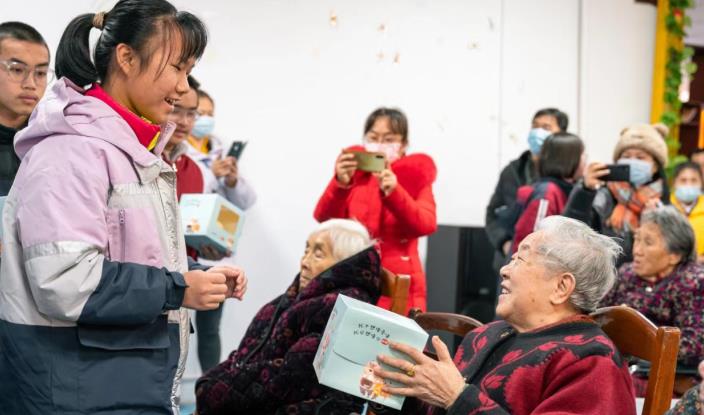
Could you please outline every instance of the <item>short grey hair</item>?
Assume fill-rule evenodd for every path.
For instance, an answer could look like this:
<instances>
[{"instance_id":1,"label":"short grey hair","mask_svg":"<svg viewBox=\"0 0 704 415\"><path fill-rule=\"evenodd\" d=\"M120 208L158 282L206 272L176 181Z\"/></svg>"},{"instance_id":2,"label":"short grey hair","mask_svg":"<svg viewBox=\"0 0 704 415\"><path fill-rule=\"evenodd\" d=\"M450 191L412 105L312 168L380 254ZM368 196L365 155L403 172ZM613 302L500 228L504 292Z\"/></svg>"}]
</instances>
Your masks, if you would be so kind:
<instances>
[{"instance_id":1,"label":"short grey hair","mask_svg":"<svg viewBox=\"0 0 704 415\"><path fill-rule=\"evenodd\" d=\"M609 292L615 282L617 273L615 263L622 250L619 244L611 238L596 232L582 222L561 216L551 216L541 220L536 229L542 233L542 238L538 241L536 250L543 258L543 262L546 268L555 272L567 272L573 275L575 279L575 287L569 301L574 307L585 313L594 311L603 297Z\"/></svg>"},{"instance_id":2,"label":"short grey hair","mask_svg":"<svg viewBox=\"0 0 704 415\"><path fill-rule=\"evenodd\" d=\"M695 234L688 219L673 206L662 206L657 208L646 210L641 216L641 226L648 223L652 223L658 227L664 239L666 247L669 253L681 255L681 259L680 263L695 261L697 256L696 249Z\"/></svg>"},{"instance_id":3,"label":"short grey hair","mask_svg":"<svg viewBox=\"0 0 704 415\"><path fill-rule=\"evenodd\" d=\"M369 233L365 226L355 220L341 219L330 219L320 224L310 235L322 233L326 233L330 239L333 257L338 261L345 259L373 245L374 241L370 237Z\"/></svg>"}]
</instances>

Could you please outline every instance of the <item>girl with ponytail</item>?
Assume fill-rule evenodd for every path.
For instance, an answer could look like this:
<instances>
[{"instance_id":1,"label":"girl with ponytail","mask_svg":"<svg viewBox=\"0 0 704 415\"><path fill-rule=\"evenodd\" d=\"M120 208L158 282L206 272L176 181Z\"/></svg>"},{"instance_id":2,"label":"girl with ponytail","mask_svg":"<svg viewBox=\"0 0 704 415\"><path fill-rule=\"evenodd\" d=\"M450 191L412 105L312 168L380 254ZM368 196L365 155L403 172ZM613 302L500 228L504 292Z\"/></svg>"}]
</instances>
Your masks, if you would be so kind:
<instances>
[{"instance_id":1,"label":"girl with ponytail","mask_svg":"<svg viewBox=\"0 0 704 415\"><path fill-rule=\"evenodd\" d=\"M188 91L187 76L207 45L207 32L203 23L190 13L178 11L166 0L120 0L110 12L79 15L68 25L59 43L55 69L59 79L33 112L27 127L16 135L15 148L23 162L4 207L0 295L0 409L9 414L77 414L178 413L178 390L185 362L190 325L184 307L199 310L216 309L227 297L241 298L246 288L245 274L237 268L220 267L207 270L187 260L175 192L175 171L159 157L174 128L166 119L180 97ZM101 31L91 57L89 39L92 30Z\"/></svg>"}]
</instances>

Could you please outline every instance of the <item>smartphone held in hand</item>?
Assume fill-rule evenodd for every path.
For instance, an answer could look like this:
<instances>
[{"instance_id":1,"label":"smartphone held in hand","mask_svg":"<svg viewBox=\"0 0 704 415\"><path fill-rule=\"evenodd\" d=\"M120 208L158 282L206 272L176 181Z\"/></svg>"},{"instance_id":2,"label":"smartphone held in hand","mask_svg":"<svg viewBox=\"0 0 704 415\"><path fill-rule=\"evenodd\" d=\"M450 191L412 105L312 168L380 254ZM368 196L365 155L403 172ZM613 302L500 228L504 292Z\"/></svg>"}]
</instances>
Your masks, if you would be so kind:
<instances>
[{"instance_id":1,"label":"smartphone held in hand","mask_svg":"<svg viewBox=\"0 0 704 415\"><path fill-rule=\"evenodd\" d=\"M621 181L628 182L630 179L630 166L626 164L611 164L606 166L609 170L609 174L600 178L600 180L607 181Z\"/></svg>"},{"instance_id":2,"label":"smartphone held in hand","mask_svg":"<svg viewBox=\"0 0 704 415\"><path fill-rule=\"evenodd\" d=\"M352 155L353 153L357 162L357 169L368 172L379 172L383 171L386 166L386 161L385 157L383 153L368 152L362 151L352 151Z\"/></svg>"},{"instance_id":3,"label":"smartphone held in hand","mask_svg":"<svg viewBox=\"0 0 704 415\"><path fill-rule=\"evenodd\" d=\"M238 162L248 142L246 141L234 141L231 146L227 154L228 157L234 157Z\"/></svg>"}]
</instances>

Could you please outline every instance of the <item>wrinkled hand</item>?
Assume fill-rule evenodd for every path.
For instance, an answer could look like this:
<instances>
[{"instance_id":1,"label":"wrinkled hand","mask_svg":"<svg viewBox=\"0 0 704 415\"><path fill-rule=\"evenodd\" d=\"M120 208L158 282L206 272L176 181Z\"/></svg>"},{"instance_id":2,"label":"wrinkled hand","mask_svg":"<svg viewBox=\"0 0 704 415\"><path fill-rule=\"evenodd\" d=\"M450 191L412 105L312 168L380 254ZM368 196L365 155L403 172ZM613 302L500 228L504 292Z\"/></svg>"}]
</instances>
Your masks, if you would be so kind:
<instances>
[{"instance_id":1,"label":"wrinkled hand","mask_svg":"<svg viewBox=\"0 0 704 415\"><path fill-rule=\"evenodd\" d=\"M343 151L337 158L335 166L336 178L339 183L344 186L348 186L351 182L352 178L356 171L357 166L357 162L353 153L346 153Z\"/></svg>"},{"instance_id":2,"label":"wrinkled hand","mask_svg":"<svg viewBox=\"0 0 704 415\"><path fill-rule=\"evenodd\" d=\"M201 311L206 310L212 310L218 308L222 302L226 300L226 294L228 293L227 278L223 273L199 271L189 271L184 274L184 278L187 285L184 295L182 306L188 308Z\"/></svg>"},{"instance_id":3,"label":"wrinkled hand","mask_svg":"<svg viewBox=\"0 0 704 415\"><path fill-rule=\"evenodd\" d=\"M375 374L384 379L394 381L404 385L399 387L384 386L383 390L390 394L415 397L432 405L447 409L455 402L465 387L465 380L455 365L446 346L437 336L433 336L432 343L439 360L437 361L425 355L421 352L409 346L393 342L389 344L391 348L407 355L414 361L415 365L405 360L383 355L378 357L379 361L387 365L398 369L403 372L390 371L379 368L375 369ZM415 374L412 378L405 373L411 369L415 370Z\"/></svg>"},{"instance_id":4,"label":"wrinkled hand","mask_svg":"<svg viewBox=\"0 0 704 415\"><path fill-rule=\"evenodd\" d=\"M593 162L588 165L583 176L584 184L585 187L592 190L596 190L605 184L604 180L600 180L602 177L608 175L610 171L605 163Z\"/></svg>"},{"instance_id":5,"label":"wrinkled hand","mask_svg":"<svg viewBox=\"0 0 704 415\"><path fill-rule=\"evenodd\" d=\"M227 266L218 266L210 268L207 272L210 273L223 274L226 278L227 291L225 296L228 298L235 298L239 300L242 300L247 289L248 280L243 269L239 267Z\"/></svg>"},{"instance_id":6,"label":"wrinkled hand","mask_svg":"<svg viewBox=\"0 0 704 415\"><path fill-rule=\"evenodd\" d=\"M397 177L392 170L387 167L387 168L380 172L377 177L378 177L380 188L385 196L389 196L396 188L398 184L398 180Z\"/></svg>"},{"instance_id":7,"label":"wrinkled hand","mask_svg":"<svg viewBox=\"0 0 704 415\"><path fill-rule=\"evenodd\" d=\"M202 245L198 252L199 257L209 260L214 261L218 261L233 254L230 250L225 251L224 253L213 246L209 245Z\"/></svg>"}]
</instances>

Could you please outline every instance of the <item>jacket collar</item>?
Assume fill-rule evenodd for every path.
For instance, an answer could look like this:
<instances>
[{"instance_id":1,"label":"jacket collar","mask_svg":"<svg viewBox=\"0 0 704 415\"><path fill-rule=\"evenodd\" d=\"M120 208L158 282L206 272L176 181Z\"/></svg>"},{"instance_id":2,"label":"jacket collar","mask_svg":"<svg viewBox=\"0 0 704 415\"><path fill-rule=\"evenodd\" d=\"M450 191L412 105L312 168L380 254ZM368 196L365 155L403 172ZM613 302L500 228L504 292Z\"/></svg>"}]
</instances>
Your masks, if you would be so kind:
<instances>
[{"instance_id":1,"label":"jacket collar","mask_svg":"<svg viewBox=\"0 0 704 415\"><path fill-rule=\"evenodd\" d=\"M381 261L378 253L374 247L370 247L354 255L335 264L310 281L310 282L303 290L299 290L300 273L295 279L287 291L285 296L290 300L297 301L320 296L330 292L338 292L342 289L350 287L360 288L368 292L375 302L380 295L381 276L380 278Z\"/></svg>"},{"instance_id":2,"label":"jacket collar","mask_svg":"<svg viewBox=\"0 0 704 415\"><path fill-rule=\"evenodd\" d=\"M106 104L125 120L136 136L139 142L146 148L151 151L157 144L161 130L159 126L144 118L137 115L126 108L113 99L99 84L94 83L91 88L86 91L84 95L93 97L102 101Z\"/></svg>"}]
</instances>

